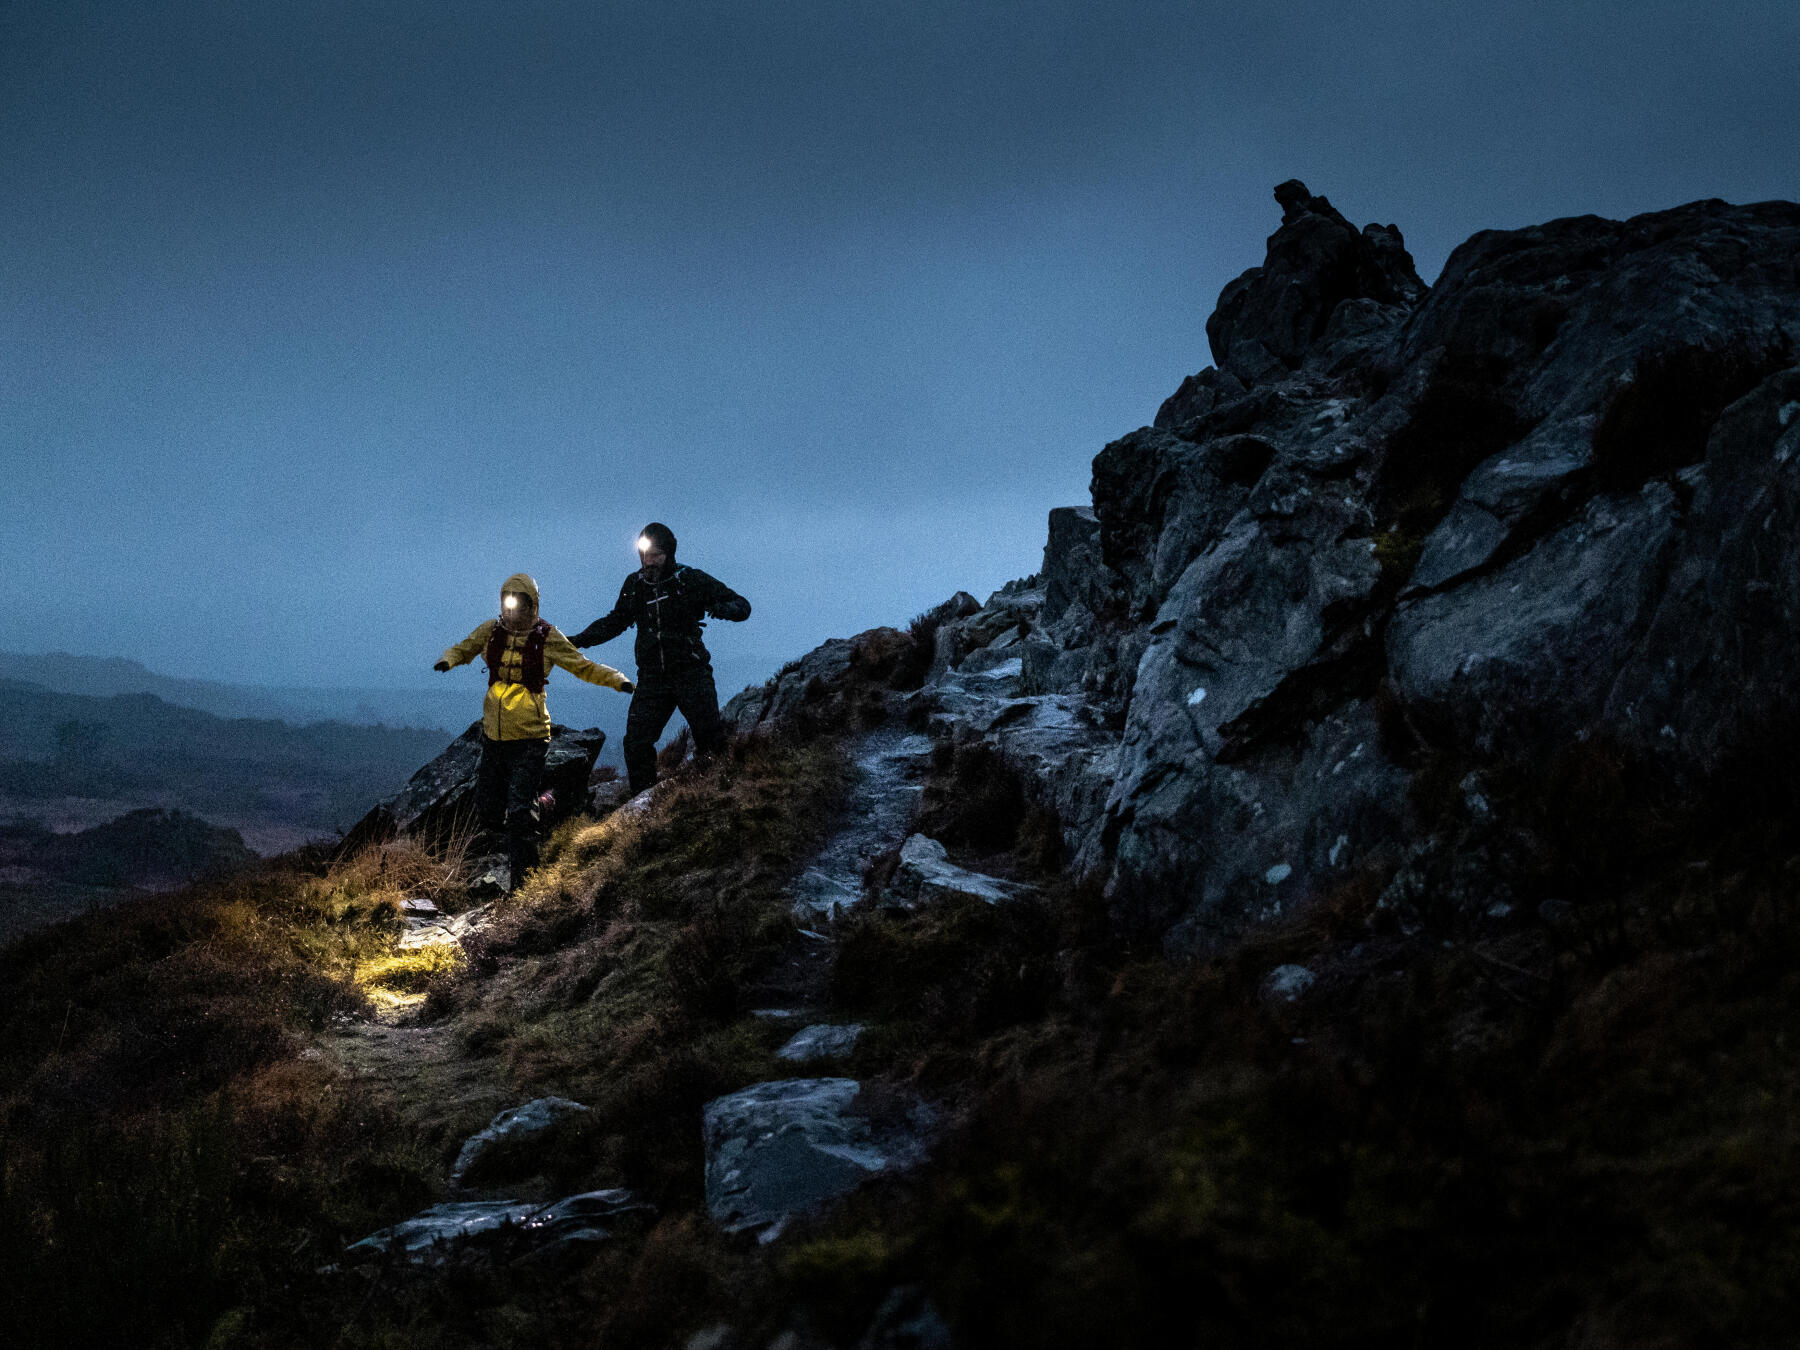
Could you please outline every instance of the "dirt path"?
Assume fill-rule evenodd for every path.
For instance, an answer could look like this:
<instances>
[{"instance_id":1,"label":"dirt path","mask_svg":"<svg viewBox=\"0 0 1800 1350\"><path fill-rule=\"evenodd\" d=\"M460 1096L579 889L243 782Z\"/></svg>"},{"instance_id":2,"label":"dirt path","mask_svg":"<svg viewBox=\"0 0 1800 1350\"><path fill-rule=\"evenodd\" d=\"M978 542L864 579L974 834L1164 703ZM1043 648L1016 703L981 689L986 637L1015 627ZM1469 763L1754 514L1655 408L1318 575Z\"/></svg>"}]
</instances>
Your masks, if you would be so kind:
<instances>
[{"instance_id":1,"label":"dirt path","mask_svg":"<svg viewBox=\"0 0 1800 1350\"><path fill-rule=\"evenodd\" d=\"M398 1025L380 1021L339 1023L322 1037L319 1049L350 1076L365 1083L377 1099L391 1106L402 1121L424 1134L437 1134L448 1122L478 1118L483 1125L495 1113L515 1103L516 1091L505 1083L497 1059L470 1055L448 1025Z\"/></svg>"}]
</instances>

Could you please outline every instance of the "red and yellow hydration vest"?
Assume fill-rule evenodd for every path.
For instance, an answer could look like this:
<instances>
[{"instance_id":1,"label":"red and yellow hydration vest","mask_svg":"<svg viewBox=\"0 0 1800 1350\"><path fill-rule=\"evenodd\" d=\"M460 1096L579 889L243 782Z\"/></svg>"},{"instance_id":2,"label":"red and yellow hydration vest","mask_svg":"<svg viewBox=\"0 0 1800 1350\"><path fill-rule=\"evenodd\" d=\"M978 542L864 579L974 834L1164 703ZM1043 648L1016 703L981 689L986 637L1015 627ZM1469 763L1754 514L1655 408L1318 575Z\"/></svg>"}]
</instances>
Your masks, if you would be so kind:
<instances>
[{"instance_id":1,"label":"red and yellow hydration vest","mask_svg":"<svg viewBox=\"0 0 1800 1350\"><path fill-rule=\"evenodd\" d=\"M521 685L534 695L542 693L548 680L544 653L551 625L540 617L524 636L524 642L516 645L508 641L513 636L501 624L495 624L484 651L489 684L510 683Z\"/></svg>"}]
</instances>

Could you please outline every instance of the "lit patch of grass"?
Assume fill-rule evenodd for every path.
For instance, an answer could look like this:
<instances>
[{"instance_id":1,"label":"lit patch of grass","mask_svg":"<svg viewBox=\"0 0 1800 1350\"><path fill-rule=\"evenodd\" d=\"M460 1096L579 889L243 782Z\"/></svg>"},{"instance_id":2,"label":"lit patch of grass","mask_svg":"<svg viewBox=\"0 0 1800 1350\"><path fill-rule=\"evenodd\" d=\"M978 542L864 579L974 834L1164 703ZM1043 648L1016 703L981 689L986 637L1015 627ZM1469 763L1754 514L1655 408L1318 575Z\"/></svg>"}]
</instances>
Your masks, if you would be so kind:
<instances>
[{"instance_id":1,"label":"lit patch of grass","mask_svg":"<svg viewBox=\"0 0 1800 1350\"><path fill-rule=\"evenodd\" d=\"M392 1014L419 1008L425 1003L433 986L454 975L463 963L461 948L453 944L439 944L400 951L356 966L353 975L355 985L377 1009Z\"/></svg>"}]
</instances>

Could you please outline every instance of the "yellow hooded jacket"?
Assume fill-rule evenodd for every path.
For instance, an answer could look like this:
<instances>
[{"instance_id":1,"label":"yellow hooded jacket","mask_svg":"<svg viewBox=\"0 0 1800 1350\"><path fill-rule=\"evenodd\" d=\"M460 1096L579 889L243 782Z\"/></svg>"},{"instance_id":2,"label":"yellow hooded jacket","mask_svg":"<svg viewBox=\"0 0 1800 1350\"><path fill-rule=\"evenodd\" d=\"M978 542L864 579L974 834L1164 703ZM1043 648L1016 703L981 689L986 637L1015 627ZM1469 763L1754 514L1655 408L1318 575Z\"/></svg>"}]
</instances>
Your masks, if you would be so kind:
<instances>
[{"instance_id":1,"label":"yellow hooded jacket","mask_svg":"<svg viewBox=\"0 0 1800 1350\"><path fill-rule=\"evenodd\" d=\"M534 693L516 680L501 679L488 685L483 708L483 731L486 738L503 741L550 739L551 727L545 692ZM561 667L588 683L617 689L630 681L621 671L587 660L555 626L550 627L543 650L546 676L552 664ZM469 636L443 653L442 659L452 667L463 665L482 656L499 621L490 619L477 627ZM501 676L521 674L528 632L508 633L500 664ZM528 597L530 609L526 627L537 620L539 597L535 582L527 574L514 574L503 584L502 594L517 593Z\"/></svg>"}]
</instances>

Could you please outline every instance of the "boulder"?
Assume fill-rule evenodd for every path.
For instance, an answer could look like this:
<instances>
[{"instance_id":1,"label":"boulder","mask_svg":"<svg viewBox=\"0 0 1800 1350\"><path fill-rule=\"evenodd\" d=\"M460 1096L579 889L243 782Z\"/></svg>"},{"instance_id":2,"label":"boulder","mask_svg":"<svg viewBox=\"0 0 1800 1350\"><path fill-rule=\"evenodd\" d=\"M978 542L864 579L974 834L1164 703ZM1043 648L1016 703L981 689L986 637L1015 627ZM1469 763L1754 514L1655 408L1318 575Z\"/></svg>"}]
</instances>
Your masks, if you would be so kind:
<instances>
[{"instance_id":1,"label":"boulder","mask_svg":"<svg viewBox=\"0 0 1800 1350\"><path fill-rule=\"evenodd\" d=\"M923 1157L934 1115L914 1098L872 1114L858 1110L861 1085L850 1078L780 1080L760 1084L709 1102L703 1110L706 1201L710 1215L726 1232L757 1231L762 1242L774 1240L793 1216L816 1209L879 1174L911 1166Z\"/></svg>"},{"instance_id":2,"label":"boulder","mask_svg":"<svg viewBox=\"0 0 1800 1350\"><path fill-rule=\"evenodd\" d=\"M476 828L475 779L481 751L482 725L478 720L453 741L444 752L417 771L401 791L373 808L348 832L338 846L338 857L347 856L366 846L403 835L435 846ZM553 724L542 786L553 798L543 812L543 824L550 826L584 809L588 801L588 780L605 740L605 731L594 728L579 731Z\"/></svg>"},{"instance_id":3,"label":"boulder","mask_svg":"<svg viewBox=\"0 0 1800 1350\"><path fill-rule=\"evenodd\" d=\"M851 639L831 639L795 662L791 662L763 685L748 688L728 701L721 711L726 726L739 734L747 734L790 717L805 704L819 701L849 673L856 643Z\"/></svg>"},{"instance_id":4,"label":"boulder","mask_svg":"<svg viewBox=\"0 0 1800 1350\"><path fill-rule=\"evenodd\" d=\"M1265 979L1261 987L1261 997L1265 1003L1277 1004L1298 1002L1316 983L1316 976L1307 967L1297 964L1285 964L1275 968Z\"/></svg>"},{"instance_id":5,"label":"boulder","mask_svg":"<svg viewBox=\"0 0 1800 1350\"><path fill-rule=\"evenodd\" d=\"M453 1191L471 1177L493 1170L493 1160L507 1154L514 1160L514 1171L527 1175L534 1169L527 1164L521 1168L518 1163L519 1154L542 1140L566 1120L589 1113L590 1108L568 1099L551 1096L537 1099L499 1112L485 1128L464 1143L450 1172L449 1185Z\"/></svg>"},{"instance_id":6,"label":"boulder","mask_svg":"<svg viewBox=\"0 0 1800 1350\"><path fill-rule=\"evenodd\" d=\"M432 947L459 945L467 938L482 931L493 922L492 906L483 904L455 915L443 914L429 901L402 901L402 916L404 927L397 944L400 951ZM478 873L476 879L477 889L485 882L486 878Z\"/></svg>"}]
</instances>

